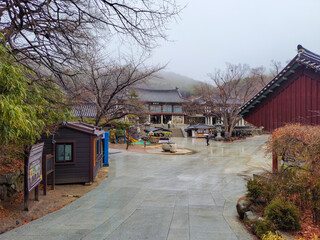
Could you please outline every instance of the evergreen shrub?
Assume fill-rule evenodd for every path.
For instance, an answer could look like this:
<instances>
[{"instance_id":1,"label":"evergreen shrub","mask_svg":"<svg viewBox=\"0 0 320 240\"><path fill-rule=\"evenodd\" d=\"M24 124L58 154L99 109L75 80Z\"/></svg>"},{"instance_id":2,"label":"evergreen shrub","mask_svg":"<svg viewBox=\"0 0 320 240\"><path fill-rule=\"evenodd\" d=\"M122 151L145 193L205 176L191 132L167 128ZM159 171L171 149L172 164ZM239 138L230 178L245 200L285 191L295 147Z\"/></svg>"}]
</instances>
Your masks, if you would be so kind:
<instances>
[{"instance_id":1,"label":"evergreen shrub","mask_svg":"<svg viewBox=\"0 0 320 240\"><path fill-rule=\"evenodd\" d=\"M282 198L280 198L272 201L266 208L264 212L264 216L265 216L267 220L269 220L275 225L277 229L286 230L296 230L300 228L300 214L298 210L295 205L288 201Z\"/></svg>"}]
</instances>

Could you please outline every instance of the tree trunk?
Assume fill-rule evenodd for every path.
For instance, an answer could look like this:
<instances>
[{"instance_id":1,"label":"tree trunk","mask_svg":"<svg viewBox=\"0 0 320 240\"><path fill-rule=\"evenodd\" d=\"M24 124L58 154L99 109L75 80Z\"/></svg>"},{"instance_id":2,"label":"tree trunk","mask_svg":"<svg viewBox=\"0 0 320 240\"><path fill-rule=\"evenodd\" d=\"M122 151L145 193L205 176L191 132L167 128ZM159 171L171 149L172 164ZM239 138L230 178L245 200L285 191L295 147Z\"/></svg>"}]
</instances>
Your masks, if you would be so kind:
<instances>
[{"instance_id":1,"label":"tree trunk","mask_svg":"<svg viewBox=\"0 0 320 240\"><path fill-rule=\"evenodd\" d=\"M99 124L101 120L101 116L97 116L95 120L95 126L99 126L97 125Z\"/></svg>"}]
</instances>

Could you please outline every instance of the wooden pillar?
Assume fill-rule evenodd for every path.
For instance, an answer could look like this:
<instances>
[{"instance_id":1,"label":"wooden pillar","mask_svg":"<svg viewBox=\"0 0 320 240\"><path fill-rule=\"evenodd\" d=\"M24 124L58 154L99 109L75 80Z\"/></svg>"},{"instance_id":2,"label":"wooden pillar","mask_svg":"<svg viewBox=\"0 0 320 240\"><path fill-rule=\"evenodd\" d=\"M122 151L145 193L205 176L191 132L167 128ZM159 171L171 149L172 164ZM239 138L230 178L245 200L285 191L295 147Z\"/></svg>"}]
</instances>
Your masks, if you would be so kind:
<instances>
[{"instance_id":1,"label":"wooden pillar","mask_svg":"<svg viewBox=\"0 0 320 240\"><path fill-rule=\"evenodd\" d=\"M278 171L278 158L275 152L273 152L272 155L272 172L274 173Z\"/></svg>"},{"instance_id":2,"label":"wooden pillar","mask_svg":"<svg viewBox=\"0 0 320 240\"><path fill-rule=\"evenodd\" d=\"M38 201L39 201L39 186L38 184L35 188L35 200Z\"/></svg>"},{"instance_id":3,"label":"wooden pillar","mask_svg":"<svg viewBox=\"0 0 320 240\"><path fill-rule=\"evenodd\" d=\"M25 151L24 162L24 209L25 211L29 211L29 198L28 181L28 151Z\"/></svg>"},{"instance_id":4,"label":"wooden pillar","mask_svg":"<svg viewBox=\"0 0 320 240\"><path fill-rule=\"evenodd\" d=\"M43 155L43 161L42 159L43 169L42 173L43 177L43 194L46 195L47 195L47 159L46 155Z\"/></svg>"}]
</instances>

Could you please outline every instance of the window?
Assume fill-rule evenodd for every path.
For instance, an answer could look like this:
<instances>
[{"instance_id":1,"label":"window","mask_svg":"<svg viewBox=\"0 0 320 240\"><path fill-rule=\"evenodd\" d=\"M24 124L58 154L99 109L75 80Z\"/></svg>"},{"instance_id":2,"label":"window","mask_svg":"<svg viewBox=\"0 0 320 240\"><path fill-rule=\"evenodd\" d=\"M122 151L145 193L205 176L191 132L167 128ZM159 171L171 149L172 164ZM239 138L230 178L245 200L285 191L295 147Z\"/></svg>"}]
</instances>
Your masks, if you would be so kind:
<instances>
[{"instance_id":1,"label":"window","mask_svg":"<svg viewBox=\"0 0 320 240\"><path fill-rule=\"evenodd\" d=\"M182 113L182 106L174 106L174 113Z\"/></svg>"},{"instance_id":2,"label":"window","mask_svg":"<svg viewBox=\"0 0 320 240\"><path fill-rule=\"evenodd\" d=\"M163 105L163 112L166 113L172 113L172 106L170 105Z\"/></svg>"},{"instance_id":3,"label":"window","mask_svg":"<svg viewBox=\"0 0 320 240\"><path fill-rule=\"evenodd\" d=\"M66 163L73 162L74 160L74 155L73 153L74 147L73 143L56 143L55 147L56 149L55 155L56 155L55 159L56 163Z\"/></svg>"},{"instance_id":4,"label":"window","mask_svg":"<svg viewBox=\"0 0 320 240\"><path fill-rule=\"evenodd\" d=\"M159 113L161 112L161 105L150 105L150 112L154 112Z\"/></svg>"},{"instance_id":5,"label":"window","mask_svg":"<svg viewBox=\"0 0 320 240\"><path fill-rule=\"evenodd\" d=\"M97 139L96 142L96 156L100 155L102 151L101 146L101 139Z\"/></svg>"}]
</instances>

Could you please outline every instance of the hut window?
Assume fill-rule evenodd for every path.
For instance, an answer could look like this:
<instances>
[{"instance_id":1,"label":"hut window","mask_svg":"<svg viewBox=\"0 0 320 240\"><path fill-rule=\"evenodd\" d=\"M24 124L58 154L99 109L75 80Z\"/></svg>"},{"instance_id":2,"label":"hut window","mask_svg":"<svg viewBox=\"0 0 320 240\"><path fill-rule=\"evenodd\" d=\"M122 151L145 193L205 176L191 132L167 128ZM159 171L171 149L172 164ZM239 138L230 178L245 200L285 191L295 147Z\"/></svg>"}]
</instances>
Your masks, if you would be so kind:
<instances>
[{"instance_id":1,"label":"hut window","mask_svg":"<svg viewBox=\"0 0 320 240\"><path fill-rule=\"evenodd\" d=\"M97 139L96 142L96 155L100 155L101 153L101 139Z\"/></svg>"},{"instance_id":2,"label":"hut window","mask_svg":"<svg viewBox=\"0 0 320 240\"><path fill-rule=\"evenodd\" d=\"M73 162L73 143L57 143L56 146L56 153L55 151L56 157L56 163Z\"/></svg>"}]
</instances>

